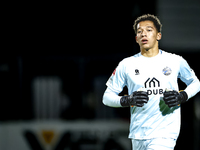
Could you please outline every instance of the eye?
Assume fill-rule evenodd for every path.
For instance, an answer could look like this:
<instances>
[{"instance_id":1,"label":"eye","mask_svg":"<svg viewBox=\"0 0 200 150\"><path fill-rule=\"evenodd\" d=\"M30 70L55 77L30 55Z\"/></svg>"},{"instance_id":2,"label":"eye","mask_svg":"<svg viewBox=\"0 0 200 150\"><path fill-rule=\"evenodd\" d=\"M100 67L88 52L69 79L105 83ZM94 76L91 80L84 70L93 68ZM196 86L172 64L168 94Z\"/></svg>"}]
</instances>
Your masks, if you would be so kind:
<instances>
[{"instance_id":1,"label":"eye","mask_svg":"<svg viewBox=\"0 0 200 150\"><path fill-rule=\"evenodd\" d=\"M139 33L141 33L141 31L136 32Z\"/></svg>"},{"instance_id":2,"label":"eye","mask_svg":"<svg viewBox=\"0 0 200 150\"><path fill-rule=\"evenodd\" d=\"M149 29L146 31L150 32L153 30Z\"/></svg>"}]
</instances>

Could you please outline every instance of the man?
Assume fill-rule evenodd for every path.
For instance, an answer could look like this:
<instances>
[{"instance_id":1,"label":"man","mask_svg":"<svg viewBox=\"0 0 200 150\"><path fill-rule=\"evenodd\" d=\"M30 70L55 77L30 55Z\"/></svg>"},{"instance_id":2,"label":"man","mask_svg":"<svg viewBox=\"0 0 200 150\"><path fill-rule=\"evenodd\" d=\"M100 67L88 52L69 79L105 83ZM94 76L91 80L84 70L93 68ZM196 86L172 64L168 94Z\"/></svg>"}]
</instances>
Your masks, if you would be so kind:
<instances>
[{"instance_id":1,"label":"man","mask_svg":"<svg viewBox=\"0 0 200 150\"><path fill-rule=\"evenodd\" d=\"M131 118L129 138L132 140L132 144L133 150L170 150L174 149L180 130L180 109L181 103L187 102L192 97L200 91L200 82L193 71L185 60L180 56L166 52L160 49L158 44L161 39L161 29L162 25L157 17L153 15L148 14L139 17L135 20L134 29L136 36L136 41L140 47L140 53L125 59L121 61L107 82L107 88L103 97L103 103L108 106L113 107L130 107ZM179 91L177 80L179 77L188 86L184 91ZM124 86L128 86L128 96L117 96L122 91Z\"/></svg>"}]
</instances>

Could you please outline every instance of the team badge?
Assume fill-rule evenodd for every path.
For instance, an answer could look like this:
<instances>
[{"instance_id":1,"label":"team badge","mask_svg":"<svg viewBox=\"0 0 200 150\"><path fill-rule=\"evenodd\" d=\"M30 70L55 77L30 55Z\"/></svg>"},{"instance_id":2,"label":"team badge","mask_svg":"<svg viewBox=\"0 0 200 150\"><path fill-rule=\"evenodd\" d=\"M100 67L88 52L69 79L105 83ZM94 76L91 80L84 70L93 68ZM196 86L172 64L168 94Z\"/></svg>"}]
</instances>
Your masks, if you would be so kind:
<instances>
[{"instance_id":1,"label":"team badge","mask_svg":"<svg viewBox=\"0 0 200 150\"><path fill-rule=\"evenodd\" d=\"M163 70L163 74L167 76L171 74L172 72L171 68L167 67L166 66Z\"/></svg>"}]
</instances>

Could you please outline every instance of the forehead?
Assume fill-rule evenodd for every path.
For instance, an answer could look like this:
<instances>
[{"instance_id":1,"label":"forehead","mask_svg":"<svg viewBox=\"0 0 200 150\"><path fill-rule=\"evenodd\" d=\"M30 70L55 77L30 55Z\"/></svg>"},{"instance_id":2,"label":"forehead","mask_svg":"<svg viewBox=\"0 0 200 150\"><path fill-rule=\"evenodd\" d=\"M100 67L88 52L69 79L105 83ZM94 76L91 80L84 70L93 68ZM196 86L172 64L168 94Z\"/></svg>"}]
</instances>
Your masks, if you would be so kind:
<instances>
[{"instance_id":1,"label":"forehead","mask_svg":"<svg viewBox=\"0 0 200 150\"><path fill-rule=\"evenodd\" d=\"M142 28L146 28L150 27L155 28L154 23L152 21L146 20L147 21L142 21L138 23L137 28L138 29Z\"/></svg>"}]
</instances>

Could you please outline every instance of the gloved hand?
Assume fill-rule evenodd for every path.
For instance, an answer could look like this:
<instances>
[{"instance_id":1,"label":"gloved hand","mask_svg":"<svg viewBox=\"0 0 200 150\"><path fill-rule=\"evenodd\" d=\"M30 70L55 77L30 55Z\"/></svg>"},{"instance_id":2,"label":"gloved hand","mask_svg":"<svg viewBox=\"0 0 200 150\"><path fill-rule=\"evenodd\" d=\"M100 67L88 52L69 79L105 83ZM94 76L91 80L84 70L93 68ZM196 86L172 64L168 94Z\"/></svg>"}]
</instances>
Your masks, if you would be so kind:
<instances>
[{"instance_id":1,"label":"gloved hand","mask_svg":"<svg viewBox=\"0 0 200 150\"><path fill-rule=\"evenodd\" d=\"M163 93L164 97L163 99L168 106L169 107L171 107L178 106L178 105L187 101L188 97L187 93L185 91L181 91L180 94L178 91L172 90L165 90L164 95Z\"/></svg>"},{"instance_id":2,"label":"gloved hand","mask_svg":"<svg viewBox=\"0 0 200 150\"><path fill-rule=\"evenodd\" d=\"M125 96L123 96L120 100L121 105L124 107L128 107L132 106L143 107L145 102L146 103L147 103L149 99L148 95L146 91L137 91L133 92L131 95Z\"/></svg>"}]
</instances>

